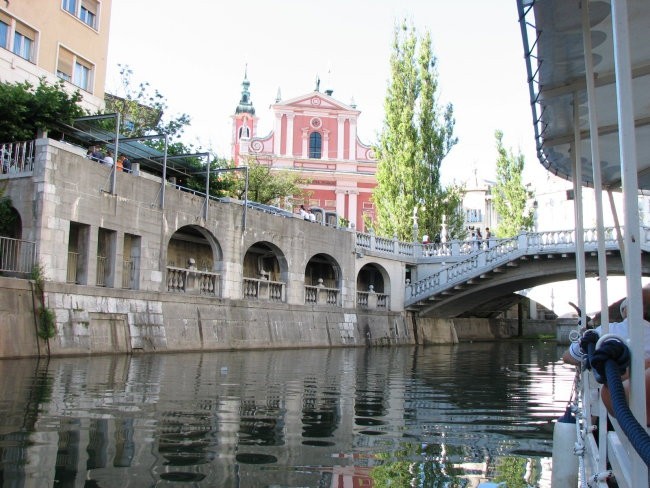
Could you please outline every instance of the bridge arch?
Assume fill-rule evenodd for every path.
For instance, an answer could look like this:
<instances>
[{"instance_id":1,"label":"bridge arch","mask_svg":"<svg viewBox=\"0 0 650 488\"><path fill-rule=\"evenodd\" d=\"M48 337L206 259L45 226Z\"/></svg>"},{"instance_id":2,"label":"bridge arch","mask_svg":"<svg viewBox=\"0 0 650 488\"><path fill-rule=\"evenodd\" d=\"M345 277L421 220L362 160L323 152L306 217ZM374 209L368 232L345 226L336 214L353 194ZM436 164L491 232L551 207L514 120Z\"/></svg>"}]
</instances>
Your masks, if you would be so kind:
<instances>
[{"instance_id":1,"label":"bridge arch","mask_svg":"<svg viewBox=\"0 0 650 488\"><path fill-rule=\"evenodd\" d=\"M280 302L286 301L286 289L288 278L288 263L285 255L277 245L267 241L260 241L251 245L244 254L243 265L242 295L245 300L264 300Z\"/></svg>"},{"instance_id":2,"label":"bridge arch","mask_svg":"<svg viewBox=\"0 0 650 488\"><path fill-rule=\"evenodd\" d=\"M489 305L505 299L518 291L553 282L575 279L575 256L547 255L536 258L524 257L473 278L468 279L434 296L421 301L410 309L418 310L418 316L439 317L480 316ZM608 275L624 275L624 270L618 250L607 254ZM597 276L598 268L598 261L596 253L587 253L585 257L585 271L588 276ZM642 252L642 276L650 276L650 254Z\"/></svg>"},{"instance_id":3,"label":"bridge arch","mask_svg":"<svg viewBox=\"0 0 650 488\"><path fill-rule=\"evenodd\" d=\"M341 289L342 291L342 270L338 261L329 254L319 253L310 258L305 268L305 303L310 304L318 304L334 306L341 306L342 302Z\"/></svg>"}]
</instances>

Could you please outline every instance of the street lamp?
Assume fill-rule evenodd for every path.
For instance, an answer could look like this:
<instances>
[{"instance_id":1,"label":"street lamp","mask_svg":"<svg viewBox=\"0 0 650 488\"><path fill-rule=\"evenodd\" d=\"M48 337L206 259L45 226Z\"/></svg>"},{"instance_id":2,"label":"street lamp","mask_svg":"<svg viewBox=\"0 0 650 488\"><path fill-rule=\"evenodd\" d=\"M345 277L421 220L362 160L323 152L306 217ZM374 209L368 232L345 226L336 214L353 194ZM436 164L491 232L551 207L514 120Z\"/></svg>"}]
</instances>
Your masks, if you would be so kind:
<instances>
[{"instance_id":1,"label":"street lamp","mask_svg":"<svg viewBox=\"0 0 650 488\"><path fill-rule=\"evenodd\" d=\"M417 213L420 206L424 211L424 204L425 202L423 198L419 198L415 205L413 209L413 242L419 242L418 221L418 217Z\"/></svg>"}]
</instances>

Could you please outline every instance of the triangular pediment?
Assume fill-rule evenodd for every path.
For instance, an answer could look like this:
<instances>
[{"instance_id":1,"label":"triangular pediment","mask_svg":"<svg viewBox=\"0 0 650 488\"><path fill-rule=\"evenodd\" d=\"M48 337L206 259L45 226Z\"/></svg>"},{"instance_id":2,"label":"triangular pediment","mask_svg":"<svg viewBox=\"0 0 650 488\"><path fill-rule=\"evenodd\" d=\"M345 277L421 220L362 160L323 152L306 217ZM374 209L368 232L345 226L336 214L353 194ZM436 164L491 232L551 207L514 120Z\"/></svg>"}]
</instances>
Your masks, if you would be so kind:
<instances>
[{"instance_id":1,"label":"triangular pediment","mask_svg":"<svg viewBox=\"0 0 650 488\"><path fill-rule=\"evenodd\" d=\"M295 109L326 110L337 110L349 112L358 112L356 109L337 100L321 92L314 91L291 99L281 101L273 105L274 108L279 109L287 109L291 108Z\"/></svg>"}]
</instances>

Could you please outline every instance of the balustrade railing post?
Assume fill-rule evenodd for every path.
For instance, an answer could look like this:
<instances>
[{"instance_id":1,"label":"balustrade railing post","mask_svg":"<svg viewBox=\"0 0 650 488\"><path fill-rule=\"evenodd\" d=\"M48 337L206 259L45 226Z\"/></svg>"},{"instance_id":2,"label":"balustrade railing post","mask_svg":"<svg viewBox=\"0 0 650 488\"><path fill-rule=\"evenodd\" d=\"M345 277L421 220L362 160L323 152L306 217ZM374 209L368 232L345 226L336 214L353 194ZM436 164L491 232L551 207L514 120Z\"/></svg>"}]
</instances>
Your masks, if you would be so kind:
<instances>
[{"instance_id":1,"label":"balustrade railing post","mask_svg":"<svg viewBox=\"0 0 650 488\"><path fill-rule=\"evenodd\" d=\"M517 248L520 250L526 251L528 248L528 233L524 231L524 232L520 233L517 238Z\"/></svg>"}]
</instances>

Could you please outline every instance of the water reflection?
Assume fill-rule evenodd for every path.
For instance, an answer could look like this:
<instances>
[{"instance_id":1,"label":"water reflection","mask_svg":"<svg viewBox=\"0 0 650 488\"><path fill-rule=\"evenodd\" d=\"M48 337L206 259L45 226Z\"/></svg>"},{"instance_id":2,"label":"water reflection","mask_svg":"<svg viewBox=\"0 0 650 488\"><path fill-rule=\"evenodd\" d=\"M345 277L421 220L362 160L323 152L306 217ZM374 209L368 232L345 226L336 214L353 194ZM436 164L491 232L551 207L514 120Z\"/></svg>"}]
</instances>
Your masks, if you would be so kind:
<instances>
[{"instance_id":1,"label":"water reflection","mask_svg":"<svg viewBox=\"0 0 650 488\"><path fill-rule=\"evenodd\" d=\"M531 485L550 486L551 421L563 413L574 374L556 361L560 351L554 344L526 343L467 344L421 348L258 351L203 354L147 355L0 361L0 486L163 486L190 483L194 486L290 486L337 487L349 483L383 486L388 482L419 480L419 486L475 486L480 480L527 475Z\"/></svg>"}]
</instances>

